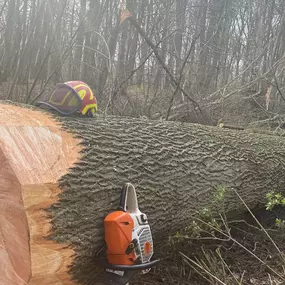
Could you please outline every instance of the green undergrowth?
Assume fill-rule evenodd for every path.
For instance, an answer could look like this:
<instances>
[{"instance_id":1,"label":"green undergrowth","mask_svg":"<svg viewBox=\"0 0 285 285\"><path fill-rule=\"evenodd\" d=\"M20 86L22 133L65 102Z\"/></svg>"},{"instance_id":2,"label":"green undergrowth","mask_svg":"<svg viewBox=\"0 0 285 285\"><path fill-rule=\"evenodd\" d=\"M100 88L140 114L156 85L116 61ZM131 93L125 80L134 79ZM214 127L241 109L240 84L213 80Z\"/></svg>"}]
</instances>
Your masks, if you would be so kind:
<instances>
[{"instance_id":1,"label":"green undergrowth","mask_svg":"<svg viewBox=\"0 0 285 285\"><path fill-rule=\"evenodd\" d=\"M269 192L266 196L266 204L262 209L257 211L249 209L244 200L235 189L229 189L224 186L216 186L212 207L201 209L192 219L190 225L182 231L176 233L176 235L169 238L169 243L173 259L178 264L177 271L180 275L181 279L193 282L198 282L192 284L209 284L213 285L224 284L228 285L267 284L285 284L285 234L285 218L279 217L278 213L282 216L285 212L285 198L281 193ZM234 220L226 214L224 205L226 193L233 190L237 198L241 201L244 206L245 212L239 219ZM279 207L278 212L274 211Z\"/></svg>"}]
</instances>

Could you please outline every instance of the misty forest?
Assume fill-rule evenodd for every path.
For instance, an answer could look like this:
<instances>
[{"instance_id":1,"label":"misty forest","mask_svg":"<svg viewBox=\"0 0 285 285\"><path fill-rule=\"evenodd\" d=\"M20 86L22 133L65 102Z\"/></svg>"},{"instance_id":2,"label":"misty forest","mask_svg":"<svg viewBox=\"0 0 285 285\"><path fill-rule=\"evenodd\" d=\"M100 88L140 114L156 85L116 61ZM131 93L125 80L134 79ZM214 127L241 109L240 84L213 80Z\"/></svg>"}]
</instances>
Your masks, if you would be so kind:
<instances>
[{"instance_id":1,"label":"misty forest","mask_svg":"<svg viewBox=\"0 0 285 285\"><path fill-rule=\"evenodd\" d=\"M0 285L51 285L96 284L98 268L94 261L94 254L104 242L104 217L119 203L118 189L126 182L133 183L136 187L141 210L148 215L154 243L154 252L162 261L147 274L139 275L126 284L236 285L285 284L285 165L285 2L280 0L20 0L0 0L0 198L0 235ZM37 102L50 96L58 84L71 81L82 81L91 87L99 107L94 118L52 115L38 108ZM15 208L7 210L5 202L12 201ZM15 200L16 187L20 197Z\"/></svg>"}]
</instances>

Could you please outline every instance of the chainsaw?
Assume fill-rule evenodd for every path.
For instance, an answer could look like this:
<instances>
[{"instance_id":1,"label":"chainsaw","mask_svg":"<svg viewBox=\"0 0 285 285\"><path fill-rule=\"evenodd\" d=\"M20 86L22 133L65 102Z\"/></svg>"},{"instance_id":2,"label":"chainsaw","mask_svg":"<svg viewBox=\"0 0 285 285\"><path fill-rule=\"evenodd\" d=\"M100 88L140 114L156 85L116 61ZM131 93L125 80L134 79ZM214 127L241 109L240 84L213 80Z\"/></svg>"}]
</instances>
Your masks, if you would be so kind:
<instances>
[{"instance_id":1,"label":"chainsaw","mask_svg":"<svg viewBox=\"0 0 285 285\"><path fill-rule=\"evenodd\" d=\"M154 253L152 235L147 216L139 210L135 187L132 184L128 183L123 186L121 193L119 209L109 214L105 217L104 224L106 248L105 253L106 257L100 259L100 251L97 256L96 264L104 268L104 272L98 275L96 279L98 284L121 285L129 284L130 279L133 278L136 273L145 274L149 272L153 266L159 262L159 259L151 260Z\"/></svg>"}]
</instances>

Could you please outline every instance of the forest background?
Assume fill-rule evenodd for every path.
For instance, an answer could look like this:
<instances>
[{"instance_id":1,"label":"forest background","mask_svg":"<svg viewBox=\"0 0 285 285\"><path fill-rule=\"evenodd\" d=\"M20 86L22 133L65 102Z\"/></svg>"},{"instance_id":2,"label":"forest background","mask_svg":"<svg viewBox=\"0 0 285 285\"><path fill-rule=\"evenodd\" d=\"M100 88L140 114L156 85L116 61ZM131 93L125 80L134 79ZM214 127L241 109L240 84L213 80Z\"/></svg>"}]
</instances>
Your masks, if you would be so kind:
<instances>
[{"instance_id":1,"label":"forest background","mask_svg":"<svg viewBox=\"0 0 285 285\"><path fill-rule=\"evenodd\" d=\"M153 119L188 121L215 125L219 120L244 127L256 122L266 122L278 119L278 126L282 126L285 97L284 90L285 14L285 2L280 0L178 0L140 0L128 1L128 8L132 12L137 23L146 34L143 38L137 28L129 21L120 22L119 1L57 0L0 0L0 98L32 104L40 95L51 92L57 83L72 80L83 80L91 86L96 94L100 110L109 114L133 116L143 116ZM146 38L153 44L154 49L147 43ZM179 88L174 84L172 78L179 84Z\"/></svg>"}]
</instances>

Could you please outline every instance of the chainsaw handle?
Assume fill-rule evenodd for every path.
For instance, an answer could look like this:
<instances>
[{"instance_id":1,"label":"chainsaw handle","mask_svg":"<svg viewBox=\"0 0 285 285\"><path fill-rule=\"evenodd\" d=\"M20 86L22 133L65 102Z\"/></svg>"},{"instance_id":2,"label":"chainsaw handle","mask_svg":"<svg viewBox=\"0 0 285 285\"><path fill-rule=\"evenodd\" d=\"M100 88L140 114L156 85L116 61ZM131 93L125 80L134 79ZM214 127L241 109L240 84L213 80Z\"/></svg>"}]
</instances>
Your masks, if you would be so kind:
<instances>
[{"instance_id":1,"label":"chainsaw handle","mask_svg":"<svg viewBox=\"0 0 285 285\"><path fill-rule=\"evenodd\" d=\"M136 193L135 187L130 183L127 183L122 187L120 199L120 204L119 209L125 212L136 213L139 211Z\"/></svg>"}]
</instances>

